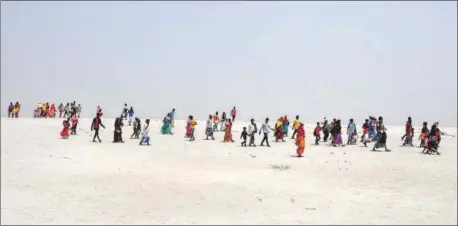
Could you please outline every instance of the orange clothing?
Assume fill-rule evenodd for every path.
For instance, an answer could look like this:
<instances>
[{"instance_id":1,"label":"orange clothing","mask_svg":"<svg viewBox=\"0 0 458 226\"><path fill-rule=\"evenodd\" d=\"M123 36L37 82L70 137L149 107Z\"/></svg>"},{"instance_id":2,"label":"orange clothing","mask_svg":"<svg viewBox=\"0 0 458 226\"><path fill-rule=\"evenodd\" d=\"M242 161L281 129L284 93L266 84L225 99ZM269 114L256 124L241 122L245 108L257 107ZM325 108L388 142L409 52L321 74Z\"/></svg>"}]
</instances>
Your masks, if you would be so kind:
<instances>
[{"instance_id":1,"label":"orange clothing","mask_svg":"<svg viewBox=\"0 0 458 226\"><path fill-rule=\"evenodd\" d=\"M297 150L297 155L301 157L305 150L305 131L302 124L298 128L296 140Z\"/></svg>"},{"instance_id":2,"label":"orange clothing","mask_svg":"<svg viewBox=\"0 0 458 226\"><path fill-rule=\"evenodd\" d=\"M232 136L231 130L232 128L231 129L232 125L232 122L228 121L226 121L225 125L225 129L224 142L231 142L233 141Z\"/></svg>"}]
</instances>

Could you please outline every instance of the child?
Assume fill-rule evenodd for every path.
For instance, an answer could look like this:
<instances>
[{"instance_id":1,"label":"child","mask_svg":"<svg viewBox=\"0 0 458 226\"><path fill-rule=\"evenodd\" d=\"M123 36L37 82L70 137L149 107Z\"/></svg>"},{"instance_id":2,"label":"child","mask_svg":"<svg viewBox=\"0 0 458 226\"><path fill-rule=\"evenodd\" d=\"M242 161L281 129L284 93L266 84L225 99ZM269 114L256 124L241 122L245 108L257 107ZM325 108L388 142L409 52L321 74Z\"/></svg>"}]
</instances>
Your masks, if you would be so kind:
<instances>
[{"instance_id":1,"label":"child","mask_svg":"<svg viewBox=\"0 0 458 226\"><path fill-rule=\"evenodd\" d=\"M208 140L210 135L213 141L215 139L213 135L213 130L214 126L212 121L212 117L213 118L211 114L210 113L208 120L207 119L206 130L206 140ZM217 125L216 123L215 125Z\"/></svg>"},{"instance_id":2,"label":"child","mask_svg":"<svg viewBox=\"0 0 458 226\"><path fill-rule=\"evenodd\" d=\"M197 124L197 123L193 116L190 116L191 121L190 124L191 129L190 134L190 141L194 141L195 140L194 131L195 133L195 128Z\"/></svg>"},{"instance_id":3,"label":"child","mask_svg":"<svg viewBox=\"0 0 458 226\"><path fill-rule=\"evenodd\" d=\"M379 148L385 148L386 153L387 152L390 152L389 148L388 150L386 144L387 139L387 135L385 129L386 128L380 128L380 132L379 137L374 146L372 150L375 151Z\"/></svg>"},{"instance_id":4,"label":"child","mask_svg":"<svg viewBox=\"0 0 458 226\"><path fill-rule=\"evenodd\" d=\"M246 130L246 127L243 127L243 130L241 134L241 138L239 138L244 140L241 142L241 146L247 147L246 146L247 138L248 134Z\"/></svg>"},{"instance_id":5,"label":"child","mask_svg":"<svg viewBox=\"0 0 458 226\"><path fill-rule=\"evenodd\" d=\"M369 120L367 119L365 119L365 123L364 121L362 128L363 130L363 134L361 138L361 143L365 143L364 144L367 148L367 138L366 138L368 134L369 130Z\"/></svg>"},{"instance_id":6,"label":"child","mask_svg":"<svg viewBox=\"0 0 458 226\"><path fill-rule=\"evenodd\" d=\"M60 134L61 135L63 139L68 139L69 135L69 133L70 123L66 120L64 120L63 123L63 127L64 127Z\"/></svg>"},{"instance_id":7,"label":"child","mask_svg":"<svg viewBox=\"0 0 458 226\"><path fill-rule=\"evenodd\" d=\"M149 146L150 145L149 140L150 142L150 137L149 135L150 129L149 125L150 119L146 119L145 121L145 125L143 131L142 137L140 141L140 145L143 145L141 144L145 143Z\"/></svg>"},{"instance_id":8,"label":"child","mask_svg":"<svg viewBox=\"0 0 458 226\"><path fill-rule=\"evenodd\" d=\"M93 138L93 142L95 142L95 138L98 138L99 143L101 143L101 140L99 136L99 130L100 126L104 128L105 130L105 126L102 123L101 118L101 114L97 114L97 115L93 120L92 124L91 125L91 131L94 131L95 129L95 133Z\"/></svg>"},{"instance_id":9,"label":"child","mask_svg":"<svg viewBox=\"0 0 458 226\"><path fill-rule=\"evenodd\" d=\"M321 129L320 124L318 121L317 124L314 130L314 135L316 139L315 140L315 145L319 145L319 140L321 139L320 135Z\"/></svg>"}]
</instances>

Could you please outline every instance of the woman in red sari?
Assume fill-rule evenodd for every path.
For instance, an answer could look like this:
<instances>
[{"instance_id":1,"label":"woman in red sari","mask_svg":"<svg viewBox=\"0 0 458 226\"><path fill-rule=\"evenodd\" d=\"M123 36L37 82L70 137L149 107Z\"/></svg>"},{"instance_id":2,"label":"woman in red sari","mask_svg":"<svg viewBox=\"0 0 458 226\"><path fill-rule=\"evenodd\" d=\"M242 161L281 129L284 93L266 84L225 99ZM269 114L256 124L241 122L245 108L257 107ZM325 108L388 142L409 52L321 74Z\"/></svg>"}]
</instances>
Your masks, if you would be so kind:
<instances>
[{"instance_id":1,"label":"woman in red sari","mask_svg":"<svg viewBox=\"0 0 458 226\"><path fill-rule=\"evenodd\" d=\"M188 138L190 137L192 128L191 124L192 118L192 116L189 116L186 127L185 126L186 130L185 137Z\"/></svg>"},{"instance_id":2,"label":"woman in red sari","mask_svg":"<svg viewBox=\"0 0 458 226\"><path fill-rule=\"evenodd\" d=\"M63 123L64 128L63 129L60 133L60 135L61 135L63 139L67 139L69 136L70 123L66 120L64 120Z\"/></svg>"},{"instance_id":3,"label":"woman in red sari","mask_svg":"<svg viewBox=\"0 0 458 226\"><path fill-rule=\"evenodd\" d=\"M283 128L283 117L280 117L277 121L275 127L275 132L276 142L278 142L280 140L284 142L284 138L282 137L284 137Z\"/></svg>"},{"instance_id":4,"label":"woman in red sari","mask_svg":"<svg viewBox=\"0 0 458 226\"><path fill-rule=\"evenodd\" d=\"M226 123L225 124L225 129L224 142L234 142L234 140L232 138L232 131L231 133L232 128L232 124L231 119L227 119Z\"/></svg>"},{"instance_id":5,"label":"woman in red sari","mask_svg":"<svg viewBox=\"0 0 458 226\"><path fill-rule=\"evenodd\" d=\"M305 134L304 125L301 123L298 128L297 131L296 143L297 147L297 153L298 157L302 157L303 152L304 154L305 146Z\"/></svg>"}]
</instances>

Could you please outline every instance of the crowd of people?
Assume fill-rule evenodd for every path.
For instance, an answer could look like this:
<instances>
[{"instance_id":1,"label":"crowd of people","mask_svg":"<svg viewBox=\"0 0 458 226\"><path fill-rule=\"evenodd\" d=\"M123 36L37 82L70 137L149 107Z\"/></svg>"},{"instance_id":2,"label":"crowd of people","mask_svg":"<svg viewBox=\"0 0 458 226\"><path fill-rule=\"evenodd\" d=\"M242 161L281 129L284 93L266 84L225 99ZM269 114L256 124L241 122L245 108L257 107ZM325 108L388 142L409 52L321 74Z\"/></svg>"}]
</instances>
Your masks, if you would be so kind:
<instances>
[{"instance_id":1,"label":"crowd of people","mask_svg":"<svg viewBox=\"0 0 458 226\"><path fill-rule=\"evenodd\" d=\"M273 127L270 124L270 119L266 118L259 129L254 119L250 119L250 123L244 127L240 135L241 146L246 147L256 147L255 140L257 135L263 136L259 146L265 146L270 147L269 138L270 134L273 134L275 142L285 142L285 138L289 137L289 131L291 128L292 133L291 138L295 140L297 156L302 158L306 145L306 134L304 125L300 120L299 114L295 116L290 128L290 122L287 115L277 118ZM343 143L342 124L341 120L334 118L330 123L325 117L322 122L317 122L315 127L312 133L315 138L314 144L319 146L321 142L328 143L335 147L349 145L356 145L358 142L358 130L355 121L351 118L346 126L347 142ZM114 129L113 143L123 143L122 133L124 125L123 120L128 119L128 125L133 127L133 132L130 139L140 139L139 145L150 145L150 119L145 119L145 124L143 128L140 118L134 116L134 111L132 105L130 108L125 104L120 117L115 118ZM382 148L387 152L391 151L387 146L387 130L384 125L382 116L377 118L370 116L362 123L361 131L360 143L367 147L367 143L374 142L373 151ZM230 118L223 112L220 119L219 112L209 115L206 123L205 134L207 140L215 140L214 132L224 132L223 142L234 143L232 132L233 123L236 117L236 109L234 106L230 114ZM439 128L439 123L435 121L430 130L427 126L427 122L423 122L423 127L419 136L420 144L419 146L423 148L423 153L432 154L441 154L438 151L442 133ZM67 138L71 135L76 134L79 114L81 113L81 107L73 102L65 107L61 104L58 108L60 116L68 117L63 123L62 137ZM168 135L173 135L175 109L173 109L162 119L162 125L160 129L161 134ZM93 141L101 142L99 135L99 131L100 127L105 128L102 122L102 110L99 105L97 108L96 117L92 119L91 131L95 131ZM401 138L404 146L413 146L414 131L411 117L409 117L406 124L406 134ZM190 114L186 126L185 138L189 138L190 141L194 141L197 122L194 116ZM55 108L47 103L40 106L37 110L41 115L45 112L44 117L55 117Z\"/></svg>"},{"instance_id":2,"label":"crowd of people","mask_svg":"<svg viewBox=\"0 0 458 226\"><path fill-rule=\"evenodd\" d=\"M81 104L76 105L76 104L75 100L71 103L67 102L67 103L64 107L64 103L60 103L56 110L56 108L55 104L49 104L48 102L44 103L38 103L33 113L34 118L56 118L57 116L57 110L59 113L58 117L60 118L64 118L68 119L74 115L75 113L76 117L80 118L81 110Z\"/></svg>"}]
</instances>

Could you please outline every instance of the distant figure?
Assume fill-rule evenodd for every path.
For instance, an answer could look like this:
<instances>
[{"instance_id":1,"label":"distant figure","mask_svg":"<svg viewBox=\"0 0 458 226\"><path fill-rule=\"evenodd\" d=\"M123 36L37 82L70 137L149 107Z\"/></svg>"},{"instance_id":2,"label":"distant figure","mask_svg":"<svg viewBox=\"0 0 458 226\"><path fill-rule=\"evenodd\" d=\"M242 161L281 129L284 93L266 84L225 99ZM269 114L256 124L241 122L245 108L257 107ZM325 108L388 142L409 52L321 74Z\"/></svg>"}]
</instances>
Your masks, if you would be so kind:
<instances>
[{"instance_id":1,"label":"distant figure","mask_svg":"<svg viewBox=\"0 0 458 226\"><path fill-rule=\"evenodd\" d=\"M21 106L19 103L20 102L16 102L15 106L14 104L14 108L12 112L12 113L14 117L14 118L18 118L19 116L19 114Z\"/></svg>"},{"instance_id":2,"label":"distant figure","mask_svg":"<svg viewBox=\"0 0 458 226\"><path fill-rule=\"evenodd\" d=\"M163 126L161 128L161 133L164 134L173 134L172 131L171 119L169 115L171 114L168 114L165 118L164 116L163 122Z\"/></svg>"},{"instance_id":3,"label":"distant figure","mask_svg":"<svg viewBox=\"0 0 458 226\"><path fill-rule=\"evenodd\" d=\"M256 147L255 142L255 136L257 132L257 126L254 120L254 119L249 120L251 121L251 122L248 128L248 132L250 137L249 146L251 146Z\"/></svg>"},{"instance_id":4,"label":"distant figure","mask_svg":"<svg viewBox=\"0 0 458 226\"><path fill-rule=\"evenodd\" d=\"M190 133L190 141L194 141L195 139L195 134L194 136L195 130L195 126L196 128L197 123L194 117L191 114L190 119L191 120L190 123L191 130Z\"/></svg>"},{"instance_id":5,"label":"distant figure","mask_svg":"<svg viewBox=\"0 0 458 226\"><path fill-rule=\"evenodd\" d=\"M292 129L294 130L293 134L291 138L294 139L295 139L295 134L296 136L297 130L298 128L300 123L299 120L299 115L296 115L294 122L293 120L293 125Z\"/></svg>"},{"instance_id":6,"label":"distant figure","mask_svg":"<svg viewBox=\"0 0 458 226\"><path fill-rule=\"evenodd\" d=\"M283 125L283 136L288 137L288 131L290 122L289 121L286 115L283 118L282 127Z\"/></svg>"},{"instance_id":7,"label":"distant figure","mask_svg":"<svg viewBox=\"0 0 458 226\"><path fill-rule=\"evenodd\" d=\"M315 141L315 145L319 145L319 142L321 138L320 135L321 129L320 124L318 121L317 124L314 130Z\"/></svg>"},{"instance_id":8,"label":"distant figure","mask_svg":"<svg viewBox=\"0 0 458 226\"><path fill-rule=\"evenodd\" d=\"M207 118L206 129L206 140L210 139L208 138L211 137L213 141L215 139L214 136L214 126L212 120L213 117L210 113L208 120Z\"/></svg>"},{"instance_id":9,"label":"distant figure","mask_svg":"<svg viewBox=\"0 0 458 226\"><path fill-rule=\"evenodd\" d=\"M121 116L121 119L122 117L125 121L127 119L128 111L127 103L125 103Z\"/></svg>"},{"instance_id":10,"label":"distant figure","mask_svg":"<svg viewBox=\"0 0 458 226\"><path fill-rule=\"evenodd\" d=\"M10 105L8 107L8 118L12 117L13 116L12 111L13 113L14 106L12 102L10 102Z\"/></svg>"},{"instance_id":11,"label":"distant figure","mask_svg":"<svg viewBox=\"0 0 458 226\"><path fill-rule=\"evenodd\" d=\"M61 137L64 139L68 139L69 135L69 133L70 123L66 120L64 120L63 123L63 129L60 133Z\"/></svg>"},{"instance_id":12,"label":"distant figure","mask_svg":"<svg viewBox=\"0 0 458 226\"><path fill-rule=\"evenodd\" d=\"M347 145L350 145L348 144L352 143L352 141L354 138L354 136L356 132L356 124L355 124L353 119L351 118L349 121L349 123L347 127L347 132L348 136L347 141Z\"/></svg>"},{"instance_id":13,"label":"distant figure","mask_svg":"<svg viewBox=\"0 0 458 226\"><path fill-rule=\"evenodd\" d=\"M270 147L268 139L268 135L270 132L270 130L273 130L268 123L269 123L269 118L266 118L264 123L263 123L259 132L259 136L262 132L264 135L260 145L263 146L265 141L267 143L267 147Z\"/></svg>"},{"instance_id":14,"label":"distant figure","mask_svg":"<svg viewBox=\"0 0 458 226\"><path fill-rule=\"evenodd\" d=\"M123 124L122 119L123 121L122 117L118 117L115 119L114 128L114 136L113 143L124 143L123 139L122 138L122 130Z\"/></svg>"},{"instance_id":15,"label":"distant figure","mask_svg":"<svg viewBox=\"0 0 458 226\"><path fill-rule=\"evenodd\" d=\"M225 123L227 118L226 113L227 112L223 112L221 117L220 126L220 131L224 131Z\"/></svg>"},{"instance_id":16,"label":"distant figure","mask_svg":"<svg viewBox=\"0 0 458 226\"><path fill-rule=\"evenodd\" d=\"M148 145L150 145L149 140L150 142L150 138L149 134L150 130L149 122L150 124L150 119L146 119L145 121L145 125L143 130L142 137L140 141L140 145L143 145L141 144L146 143Z\"/></svg>"},{"instance_id":17,"label":"distant figure","mask_svg":"<svg viewBox=\"0 0 458 226\"><path fill-rule=\"evenodd\" d=\"M80 118L80 113L81 115L82 108L81 104L78 104L77 109L77 117Z\"/></svg>"},{"instance_id":18,"label":"distant figure","mask_svg":"<svg viewBox=\"0 0 458 226\"><path fill-rule=\"evenodd\" d=\"M224 142L234 142L234 140L232 138L232 124L233 126L231 119L227 119L226 123L225 124L225 129Z\"/></svg>"},{"instance_id":19,"label":"distant figure","mask_svg":"<svg viewBox=\"0 0 458 226\"><path fill-rule=\"evenodd\" d=\"M187 124L185 128L186 129L185 138L189 138L191 133L192 128L191 124L192 120L192 116L189 116L188 119Z\"/></svg>"},{"instance_id":20,"label":"distant figure","mask_svg":"<svg viewBox=\"0 0 458 226\"><path fill-rule=\"evenodd\" d=\"M97 106L97 110L96 114L99 115L100 118L103 114L102 109L100 106L99 106Z\"/></svg>"},{"instance_id":21,"label":"distant figure","mask_svg":"<svg viewBox=\"0 0 458 226\"><path fill-rule=\"evenodd\" d=\"M174 120L175 112L175 108L173 108L171 112L168 114L170 118L171 127L173 128L174 126Z\"/></svg>"},{"instance_id":22,"label":"distant figure","mask_svg":"<svg viewBox=\"0 0 458 226\"><path fill-rule=\"evenodd\" d=\"M59 118L62 118L62 114L64 110L64 106L63 103L59 103L61 104L58 106L59 116Z\"/></svg>"},{"instance_id":23,"label":"distant figure","mask_svg":"<svg viewBox=\"0 0 458 226\"><path fill-rule=\"evenodd\" d=\"M218 126L220 123L220 119L218 115L218 111L216 111L215 115L213 117L213 131L218 131Z\"/></svg>"},{"instance_id":24,"label":"distant figure","mask_svg":"<svg viewBox=\"0 0 458 226\"><path fill-rule=\"evenodd\" d=\"M304 126L301 122L298 128L296 142L297 148L296 153L297 151L297 157L301 157L305 150L305 133Z\"/></svg>"},{"instance_id":25,"label":"distant figure","mask_svg":"<svg viewBox=\"0 0 458 226\"><path fill-rule=\"evenodd\" d=\"M277 143L280 139L283 143L284 141L283 124L283 117L279 117L277 121L275 127L275 133L276 141Z\"/></svg>"},{"instance_id":26,"label":"distant figure","mask_svg":"<svg viewBox=\"0 0 458 226\"><path fill-rule=\"evenodd\" d=\"M322 127L323 135L324 135L323 138L323 142L327 142L328 138L329 138L331 126L328 122L329 121L325 119Z\"/></svg>"},{"instance_id":27,"label":"distant figure","mask_svg":"<svg viewBox=\"0 0 458 226\"><path fill-rule=\"evenodd\" d=\"M66 118L67 118L67 117L70 113L70 104L67 102L66 106L64 108L64 113L63 117Z\"/></svg>"},{"instance_id":28,"label":"distant figure","mask_svg":"<svg viewBox=\"0 0 458 226\"><path fill-rule=\"evenodd\" d=\"M237 113L235 105L231 111L232 121L233 122L235 122L236 115Z\"/></svg>"},{"instance_id":29,"label":"distant figure","mask_svg":"<svg viewBox=\"0 0 458 226\"><path fill-rule=\"evenodd\" d=\"M243 127L243 131L242 131L240 139L242 139L241 146L247 147L246 146L248 133L247 132L246 127Z\"/></svg>"},{"instance_id":30,"label":"distant figure","mask_svg":"<svg viewBox=\"0 0 458 226\"><path fill-rule=\"evenodd\" d=\"M56 111L55 104L52 104L50 108L50 116L51 118L55 118L56 114Z\"/></svg>"},{"instance_id":31,"label":"distant figure","mask_svg":"<svg viewBox=\"0 0 458 226\"><path fill-rule=\"evenodd\" d=\"M74 115L71 117L72 128L71 126L71 135L76 135L77 123L78 125L78 119L76 114L72 114Z\"/></svg>"},{"instance_id":32,"label":"distant figure","mask_svg":"<svg viewBox=\"0 0 458 226\"><path fill-rule=\"evenodd\" d=\"M136 116L133 122L133 130L134 130L132 135L131 136L131 140L132 138L136 139L139 139L139 137L141 130L141 123L139 118L137 117Z\"/></svg>"},{"instance_id":33,"label":"distant figure","mask_svg":"<svg viewBox=\"0 0 458 226\"><path fill-rule=\"evenodd\" d=\"M132 106L131 106L129 110L128 111L128 117L129 117L128 121L128 125L131 126L132 124L132 122L134 114L134 110Z\"/></svg>"},{"instance_id":34,"label":"distant figure","mask_svg":"<svg viewBox=\"0 0 458 226\"><path fill-rule=\"evenodd\" d=\"M99 132L100 126L104 128L105 130L105 126L102 123L101 118L101 114L97 114L97 115L93 120L91 126L91 131L94 131L95 129L95 133L93 138L93 142L97 142L94 140L97 138L100 144L101 140L99 136Z\"/></svg>"},{"instance_id":35,"label":"distant figure","mask_svg":"<svg viewBox=\"0 0 458 226\"><path fill-rule=\"evenodd\" d=\"M387 139L387 135L385 129L386 128L382 128L381 127L380 132L378 139L374 145L373 149L371 150L375 151L379 148L385 148L386 153L387 152L391 152L390 151L387 147L386 143Z\"/></svg>"}]
</instances>

